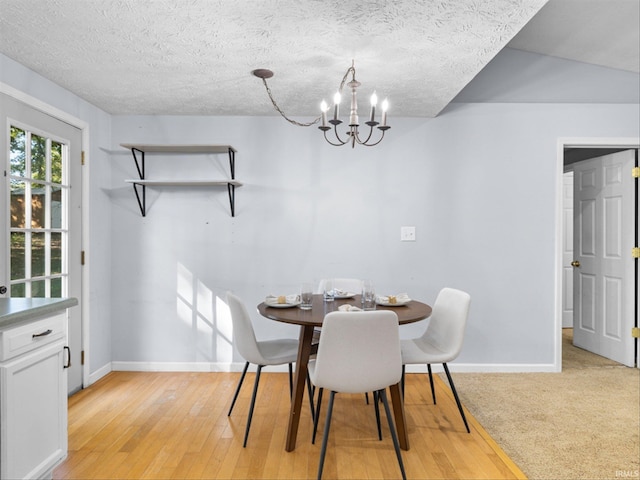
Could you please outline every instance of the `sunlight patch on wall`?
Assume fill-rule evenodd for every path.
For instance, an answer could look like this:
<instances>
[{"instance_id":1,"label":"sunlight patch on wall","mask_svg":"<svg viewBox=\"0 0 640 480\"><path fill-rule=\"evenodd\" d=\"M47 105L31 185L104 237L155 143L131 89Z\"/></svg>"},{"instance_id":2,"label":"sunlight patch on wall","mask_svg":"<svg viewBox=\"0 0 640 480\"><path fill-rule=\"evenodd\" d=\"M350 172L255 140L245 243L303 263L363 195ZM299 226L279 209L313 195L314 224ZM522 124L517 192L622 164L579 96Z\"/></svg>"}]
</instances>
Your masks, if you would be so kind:
<instances>
[{"instance_id":1,"label":"sunlight patch on wall","mask_svg":"<svg viewBox=\"0 0 640 480\"><path fill-rule=\"evenodd\" d=\"M233 360L233 331L230 310L225 301L219 297L216 297L216 309L215 313L217 321L217 326L216 345L218 360L220 362L227 362L231 363Z\"/></svg>"}]
</instances>

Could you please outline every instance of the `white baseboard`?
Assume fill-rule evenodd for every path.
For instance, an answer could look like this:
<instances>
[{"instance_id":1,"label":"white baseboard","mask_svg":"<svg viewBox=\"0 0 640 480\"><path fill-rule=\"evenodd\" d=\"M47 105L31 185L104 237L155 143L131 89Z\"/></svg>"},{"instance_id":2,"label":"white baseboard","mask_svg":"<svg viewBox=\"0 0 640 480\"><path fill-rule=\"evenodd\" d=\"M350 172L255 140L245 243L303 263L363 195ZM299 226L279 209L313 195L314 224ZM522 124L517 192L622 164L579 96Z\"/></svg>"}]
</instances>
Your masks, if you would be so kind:
<instances>
[{"instance_id":1,"label":"white baseboard","mask_svg":"<svg viewBox=\"0 0 640 480\"><path fill-rule=\"evenodd\" d=\"M554 364L468 364L448 363L450 372L465 373L553 373L558 372ZM426 365L407 365L405 368L406 373L426 373L427 369ZM432 371L436 373L445 372L441 364L433 364Z\"/></svg>"},{"instance_id":2,"label":"white baseboard","mask_svg":"<svg viewBox=\"0 0 640 480\"><path fill-rule=\"evenodd\" d=\"M112 371L170 372L241 372L244 367L244 362L234 363L186 362L111 362L90 374L90 385ZM465 364L449 363L450 372L467 373L553 373L559 372L553 364ZM406 365L406 373L427 373L426 365ZM288 372L287 365L265 367L265 372ZM439 373L444 371L441 364L433 364L432 372ZM249 368L250 372L256 372L256 366L251 364Z\"/></svg>"},{"instance_id":3,"label":"white baseboard","mask_svg":"<svg viewBox=\"0 0 640 480\"><path fill-rule=\"evenodd\" d=\"M89 376L89 385L85 385L85 387L91 385L112 371L112 367L111 363L108 363L94 372L90 373Z\"/></svg>"}]
</instances>

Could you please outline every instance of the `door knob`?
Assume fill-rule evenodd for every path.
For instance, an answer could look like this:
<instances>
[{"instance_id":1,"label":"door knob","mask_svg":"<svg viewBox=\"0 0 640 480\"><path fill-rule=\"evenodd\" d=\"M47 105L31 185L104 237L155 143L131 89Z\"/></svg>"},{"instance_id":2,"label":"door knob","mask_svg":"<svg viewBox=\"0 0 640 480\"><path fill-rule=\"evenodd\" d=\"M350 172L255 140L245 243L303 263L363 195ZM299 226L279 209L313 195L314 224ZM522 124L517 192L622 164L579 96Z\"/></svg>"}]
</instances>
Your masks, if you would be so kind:
<instances>
[{"instance_id":1,"label":"door knob","mask_svg":"<svg viewBox=\"0 0 640 480\"><path fill-rule=\"evenodd\" d=\"M579 261L575 260L571 262L571 266L576 267L580 267L580 265L581 265Z\"/></svg>"}]
</instances>

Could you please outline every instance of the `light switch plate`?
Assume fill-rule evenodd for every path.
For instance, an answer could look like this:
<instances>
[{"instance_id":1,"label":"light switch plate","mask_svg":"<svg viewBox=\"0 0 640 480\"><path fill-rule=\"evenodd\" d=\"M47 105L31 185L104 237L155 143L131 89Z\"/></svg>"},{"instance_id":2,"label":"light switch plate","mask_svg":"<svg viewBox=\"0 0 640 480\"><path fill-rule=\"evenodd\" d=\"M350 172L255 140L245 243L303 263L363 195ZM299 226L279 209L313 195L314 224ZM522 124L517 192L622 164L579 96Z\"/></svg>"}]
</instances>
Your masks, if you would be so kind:
<instances>
[{"instance_id":1,"label":"light switch plate","mask_svg":"<svg viewBox=\"0 0 640 480\"><path fill-rule=\"evenodd\" d=\"M416 239L415 227L413 226L402 226L401 229L401 236L400 240L403 241L415 241Z\"/></svg>"}]
</instances>

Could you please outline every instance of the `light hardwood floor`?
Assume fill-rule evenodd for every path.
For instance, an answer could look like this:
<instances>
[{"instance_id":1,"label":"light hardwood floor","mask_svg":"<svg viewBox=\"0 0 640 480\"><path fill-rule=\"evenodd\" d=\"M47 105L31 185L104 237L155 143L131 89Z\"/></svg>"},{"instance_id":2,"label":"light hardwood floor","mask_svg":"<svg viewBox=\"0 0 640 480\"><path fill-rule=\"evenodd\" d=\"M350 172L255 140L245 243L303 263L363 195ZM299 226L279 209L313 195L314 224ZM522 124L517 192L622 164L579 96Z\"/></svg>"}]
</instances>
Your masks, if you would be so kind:
<instances>
[{"instance_id":1,"label":"light hardwood floor","mask_svg":"<svg viewBox=\"0 0 640 480\"><path fill-rule=\"evenodd\" d=\"M54 471L53 479L303 479L316 477L320 448L324 409L316 445L310 444L312 424L308 400L305 396L296 450L288 454L284 449L289 406L288 377L286 373L270 373L265 371L262 376L247 448L243 448L242 443L254 376L248 373L231 418L227 414L239 373L182 373L114 372L69 398L69 452L67 460ZM448 386L435 375L438 404L433 406L427 376L420 374L407 374L405 406L411 450L402 452L408 479L524 479L524 475L467 411L472 434L466 432ZM378 440L373 406L365 403L363 395L339 394L336 398L323 479L398 479L400 475L388 428L383 428L383 441ZM382 408L382 422L386 425Z\"/></svg>"}]
</instances>

